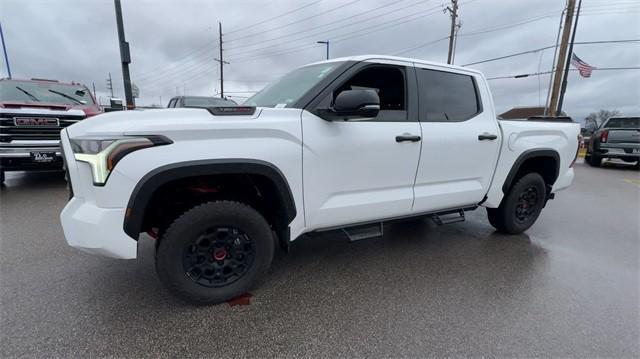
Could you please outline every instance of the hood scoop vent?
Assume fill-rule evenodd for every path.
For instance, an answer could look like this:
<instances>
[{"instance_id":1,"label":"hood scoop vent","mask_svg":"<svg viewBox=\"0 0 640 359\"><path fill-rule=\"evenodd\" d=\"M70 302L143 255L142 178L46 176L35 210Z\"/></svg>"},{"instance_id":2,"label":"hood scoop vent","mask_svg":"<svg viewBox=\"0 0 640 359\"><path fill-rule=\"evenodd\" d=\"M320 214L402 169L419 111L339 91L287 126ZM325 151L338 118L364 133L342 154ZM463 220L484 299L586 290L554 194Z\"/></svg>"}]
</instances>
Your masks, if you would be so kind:
<instances>
[{"instance_id":1,"label":"hood scoop vent","mask_svg":"<svg viewBox=\"0 0 640 359\"><path fill-rule=\"evenodd\" d=\"M241 115L245 116L249 115L249 116L254 114L257 108L253 106L229 106L227 107L208 107L207 109L212 115L217 116L226 116Z\"/></svg>"}]
</instances>

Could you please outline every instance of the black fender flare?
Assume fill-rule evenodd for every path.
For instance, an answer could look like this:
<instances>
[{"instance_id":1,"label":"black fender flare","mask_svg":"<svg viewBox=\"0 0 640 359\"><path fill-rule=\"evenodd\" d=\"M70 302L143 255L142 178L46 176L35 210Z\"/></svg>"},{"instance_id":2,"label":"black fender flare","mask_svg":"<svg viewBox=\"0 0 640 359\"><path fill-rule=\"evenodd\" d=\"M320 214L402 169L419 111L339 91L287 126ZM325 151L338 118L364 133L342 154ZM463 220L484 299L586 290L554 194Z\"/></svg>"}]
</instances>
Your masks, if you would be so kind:
<instances>
[{"instance_id":1,"label":"black fender flare","mask_svg":"<svg viewBox=\"0 0 640 359\"><path fill-rule=\"evenodd\" d=\"M559 175L560 157L557 151L552 149L533 149L524 151L517 159L508 174L502 187L502 192L506 195L514 179L521 167L524 162L530 159L535 158L543 157L549 158L553 158L556 164L555 169L553 176L553 182L547 185L553 185L557 179Z\"/></svg>"},{"instance_id":2,"label":"black fender flare","mask_svg":"<svg viewBox=\"0 0 640 359\"><path fill-rule=\"evenodd\" d=\"M130 196L125 215L123 227L126 234L137 241L141 231L146 209L155 191L164 184L178 179L197 176L223 174L246 174L259 175L269 178L277 188L279 199L282 205L287 225L296 217L296 206L291 190L284 174L274 165L265 161L250 159L213 159L211 160L199 160L182 162L166 165L155 169L146 174L136 185Z\"/></svg>"}]
</instances>

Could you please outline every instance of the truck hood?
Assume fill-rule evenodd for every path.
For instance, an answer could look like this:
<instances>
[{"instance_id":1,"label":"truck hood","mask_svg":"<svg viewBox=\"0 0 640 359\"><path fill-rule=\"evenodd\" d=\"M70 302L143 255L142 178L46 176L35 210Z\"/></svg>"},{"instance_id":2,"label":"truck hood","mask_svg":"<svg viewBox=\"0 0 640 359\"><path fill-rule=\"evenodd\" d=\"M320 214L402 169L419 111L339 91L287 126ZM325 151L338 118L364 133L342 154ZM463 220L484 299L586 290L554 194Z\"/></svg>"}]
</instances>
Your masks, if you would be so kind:
<instances>
[{"instance_id":1,"label":"truck hood","mask_svg":"<svg viewBox=\"0 0 640 359\"><path fill-rule=\"evenodd\" d=\"M288 118L293 118L291 112L296 111L298 119L301 109L285 109L257 108L253 115L227 115L215 116L205 109L195 108L181 108L175 109L140 110L111 112L101 114L75 124L67 128L68 133L70 137L91 136L109 136L165 134L223 129L235 129L250 128L252 123L265 115L265 113L284 111L289 112Z\"/></svg>"},{"instance_id":2,"label":"truck hood","mask_svg":"<svg viewBox=\"0 0 640 359\"><path fill-rule=\"evenodd\" d=\"M65 104L49 102L32 102L10 101L0 101L0 108L15 109L33 109L35 110L42 109L54 111L67 111L73 109L78 109L83 111L88 116L93 116L101 113L100 108L96 105L77 105Z\"/></svg>"}]
</instances>

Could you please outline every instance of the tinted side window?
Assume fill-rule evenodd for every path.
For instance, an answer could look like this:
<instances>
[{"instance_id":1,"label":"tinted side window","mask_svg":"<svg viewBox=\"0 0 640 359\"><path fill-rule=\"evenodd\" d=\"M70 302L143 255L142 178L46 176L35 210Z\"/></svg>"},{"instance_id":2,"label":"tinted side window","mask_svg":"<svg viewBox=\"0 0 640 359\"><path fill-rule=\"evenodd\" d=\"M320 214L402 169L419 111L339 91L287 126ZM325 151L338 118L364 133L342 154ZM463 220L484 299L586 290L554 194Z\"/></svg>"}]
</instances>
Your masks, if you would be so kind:
<instances>
[{"instance_id":1,"label":"tinted side window","mask_svg":"<svg viewBox=\"0 0 640 359\"><path fill-rule=\"evenodd\" d=\"M480 112L479 99L473 76L433 70L422 69L418 68L417 73L419 83L420 109L420 121L438 121L447 122L464 121L473 117Z\"/></svg>"},{"instance_id":2,"label":"tinted side window","mask_svg":"<svg viewBox=\"0 0 640 359\"><path fill-rule=\"evenodd\" d=\"M406 84L403 67L391 66L370 66L361 70L340 86L333 93L333 101L340 92L345 90L362 89L373 89L378 93L380 100L380 110L378 116L373 121L389 122L394 121L407 121Z\"/></svg>"}]
</instances>

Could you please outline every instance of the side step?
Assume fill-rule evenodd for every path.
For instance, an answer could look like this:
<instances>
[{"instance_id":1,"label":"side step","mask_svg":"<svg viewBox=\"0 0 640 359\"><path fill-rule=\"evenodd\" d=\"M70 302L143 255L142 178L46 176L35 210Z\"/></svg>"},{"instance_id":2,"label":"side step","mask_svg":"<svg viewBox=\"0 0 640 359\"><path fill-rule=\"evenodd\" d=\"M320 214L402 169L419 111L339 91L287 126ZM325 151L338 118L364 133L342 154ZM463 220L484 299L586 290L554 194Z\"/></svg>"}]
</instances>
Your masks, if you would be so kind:
<instances>
[{"instance_id":1,"label":"side step","mask_svg":"<svg viewBox=\"0 0 640 359\"><path fill-rule=\"evenodd\" d=\"M436 225L442 225L454 223L461 222L465 221L465 215L463 209L455 212L450 213L436 214L432 215L431 218Z\"/></svg>"},{"instance_id":2,"label":"side step","mask_svg":"<svg viewBox=\"0 0 640 359\"><path fill-rule=\"evenodd\" d=\"M350 242L354 242L359 240L371 238L380 237L383 235L383 222L376 223L356 226L344 228L342 228L343 233L345 234Z\"/></svg>"}]
</instances>

